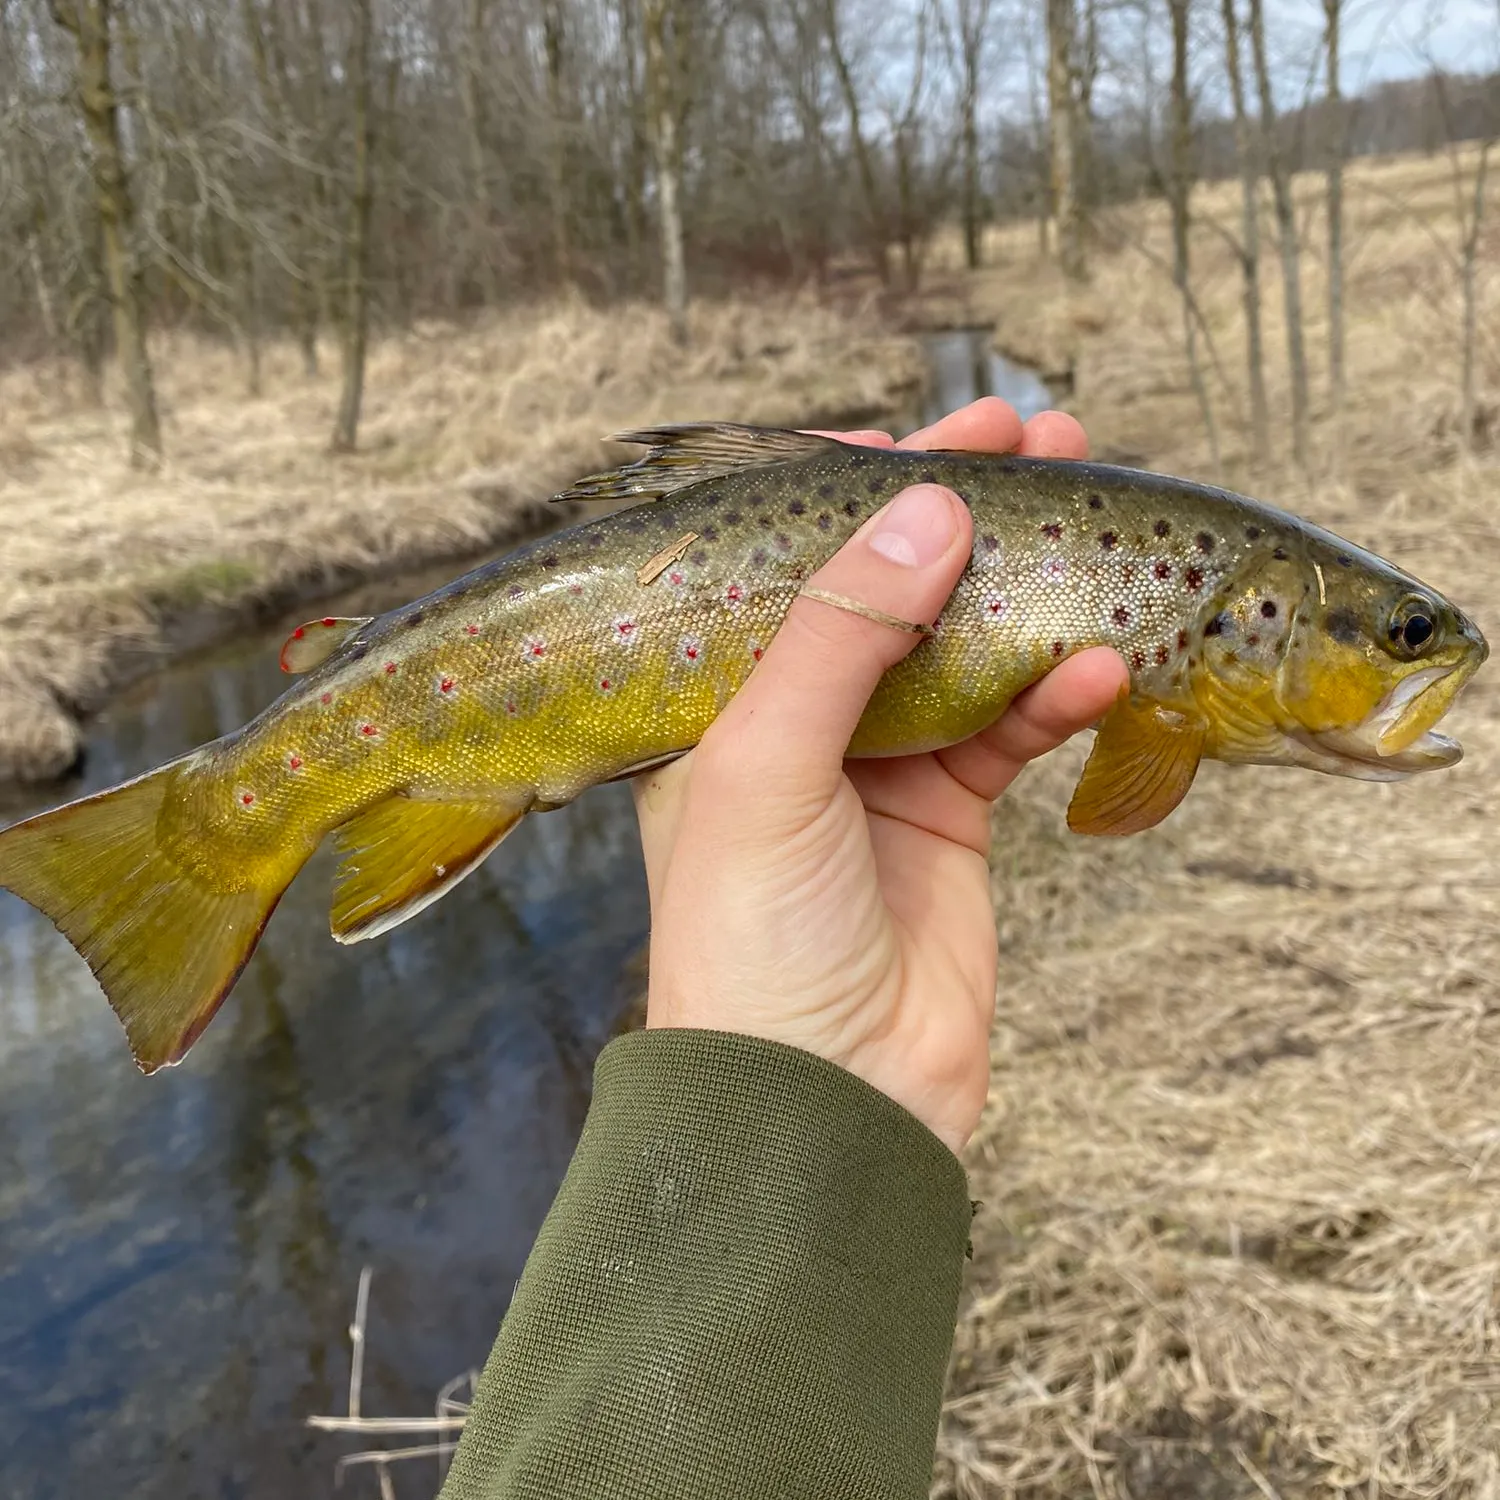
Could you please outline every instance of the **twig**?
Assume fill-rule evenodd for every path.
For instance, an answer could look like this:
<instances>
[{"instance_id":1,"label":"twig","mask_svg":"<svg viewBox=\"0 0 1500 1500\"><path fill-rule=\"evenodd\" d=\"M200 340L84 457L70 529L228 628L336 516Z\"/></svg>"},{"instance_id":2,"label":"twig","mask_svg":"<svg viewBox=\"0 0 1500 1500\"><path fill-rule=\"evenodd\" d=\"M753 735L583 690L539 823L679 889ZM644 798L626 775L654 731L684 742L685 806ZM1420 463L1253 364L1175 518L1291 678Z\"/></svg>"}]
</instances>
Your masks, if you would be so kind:
<instances>
[{"instance_id":1,"label":"twig","mask_svg":"<svg viewBox=\"0 0 1500 1500\"><path fill-rule=\"evenodd\" d=\"M349 1329L352 1349L348 1407L348 1417L357 1420L360 1416L360 1408L369 1289L372 1276L372 1268L367 1265L362 1268L357 1292L355 1318Z\"/></svg>"}]
</instances>

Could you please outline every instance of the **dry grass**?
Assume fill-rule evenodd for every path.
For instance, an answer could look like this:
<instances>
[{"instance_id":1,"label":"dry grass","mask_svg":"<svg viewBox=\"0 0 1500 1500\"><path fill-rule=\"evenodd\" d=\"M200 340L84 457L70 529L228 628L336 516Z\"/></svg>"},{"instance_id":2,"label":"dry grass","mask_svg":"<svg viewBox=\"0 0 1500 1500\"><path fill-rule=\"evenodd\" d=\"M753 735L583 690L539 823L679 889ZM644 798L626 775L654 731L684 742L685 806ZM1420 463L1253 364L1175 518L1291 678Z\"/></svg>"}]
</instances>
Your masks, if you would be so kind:
<instances>
[{"instance_id":1,"label":"dry grass","mask_svg":"<svg viewBox=\"0 0 1500 1500\"><path fill-rule=\"evenodd\" d=\"M1330 1494L1492 1500L1500 1491L1500 924L1494 813L1500 798L1500 684L1482 672L1453 717L1469 755L1454 771L1384 787L1270 769L1206 767L1182 809L1160 830L1118 844L1071 839L1061 817L1084 747L1073 746L1031 771L1002 809L994 879L1004 950L992 1105L972 1150L976 1260L957 1344L933 1493L947 1497L1295 1497ZM1351 177L1350 396L1343 468L1321 409L1313 483L1247 464L1239 431L1238 276L1222 242L1198 233L1199 289L1232 389L1217 388L1233 481L1340 527L1453 593L1500 637L1496 454L1459 460L1450 433L1457 406L1457 286L1432 237L1456 238L1443 162L1361 166ZM1095 285L1073 300L1032 262L1032 230L997 237L1002 267L949 290L998 319L1000 343L1078 372L1076 407L1097 441L1186 473L1210 471L1178 344L1168 281L1129 246L1097 258ZM1488 401L1500 390L1500 277L1487 276L1482 369ZM1166 221L1150 207L1125 215L1124 231L1165 250ZM1271 296L1267 327L1283 404L1278 300ZM1233 223L1234 190L1213 190L1202 206ZM1312 316L1315 391L1323 387L1320 317ZM1307 305L1321 307L1321 268L1308 265ZM1429 224L1412 223L1400 203L1420 203Z\"/></svg>"},{"instance_id":2,"label":"dry grass","mask_svg":"<svg viewBox=\"0 0 1500 1500\"><path fill-rule=\"evenodd\" d=\"M920 353L909 340L870 335L870 317L784 300L698 305L688 352L675 348L657 308L629 305L604 314L573 302L505 315L468 331L434 324L377 344L370 355L360 453L339 459L325 448L338 392L331 352L322 377L306 378L289 347L268 350L262 398L246 398L241 364L229 351L184 338L161 338L154 347L169 459L159 474L133 474L125 464L124 416L116 401L89 411L61 368L19 369L0 374L0 584L0 775L40 778L60 773L77 755L79 718L128 674L253 615L381 573L476 553L539 522L539 503L567 480L607 458L600 437L634 423L719 418L778 424L862 418L889 408L922 380Z\"/></svg>"}]
</instances>

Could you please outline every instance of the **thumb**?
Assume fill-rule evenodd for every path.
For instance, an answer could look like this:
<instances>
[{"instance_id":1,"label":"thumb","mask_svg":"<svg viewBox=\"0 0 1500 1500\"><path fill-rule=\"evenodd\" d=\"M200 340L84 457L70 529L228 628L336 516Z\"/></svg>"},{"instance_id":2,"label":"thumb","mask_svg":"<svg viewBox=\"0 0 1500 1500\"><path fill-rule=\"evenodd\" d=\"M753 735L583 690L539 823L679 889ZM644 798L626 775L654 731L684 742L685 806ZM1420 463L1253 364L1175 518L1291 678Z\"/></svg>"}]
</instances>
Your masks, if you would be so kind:
<instances>
[{"instance_id":1,"label":"thumb","mask_svg":"<svg viewBox=\"0 0 1500 1500\"><path fill-rule=\"evenodd\" d=\"M758 667L708 732L743 771L749 765L764 779L769 773L820 801L833 794L850 739L882 674L919 644L922 634L901 628L899 621L925 627L935 620L962 573L973 543L969 509L948 488L922 483L903 491L872 517L814 576L794 601ZM860 608L890 618L891 624L859 613ZM829 603L812 593L835 596L844 603Z\"/></svg>"}]
</instances>

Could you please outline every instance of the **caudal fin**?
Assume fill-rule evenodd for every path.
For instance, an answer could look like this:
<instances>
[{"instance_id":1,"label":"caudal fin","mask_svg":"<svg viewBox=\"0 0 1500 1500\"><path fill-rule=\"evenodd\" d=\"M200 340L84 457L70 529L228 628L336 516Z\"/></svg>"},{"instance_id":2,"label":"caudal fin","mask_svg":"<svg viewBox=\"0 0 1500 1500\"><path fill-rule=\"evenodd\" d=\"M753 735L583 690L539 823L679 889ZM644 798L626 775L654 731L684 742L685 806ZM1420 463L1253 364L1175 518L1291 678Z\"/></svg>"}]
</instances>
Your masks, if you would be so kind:
<instances>
[{"instance_id":1,"label":"caudal fin","mask_svg":"<svg viewBox=\"0 0 1500 1500\"><path fill-rule=\"evenodd\" d=\"M19 823L0 834L0 884L45 913L87 961L125 1029L134 1058L145 1074L180 1060L207 1025L244 968L274 908L310 850L289 851L284 868L253 876L225 861L222 882L181 867L159 846L158 827L164 797L181 767L169 766L139 779Z\"/></svg>"}]
</instances>

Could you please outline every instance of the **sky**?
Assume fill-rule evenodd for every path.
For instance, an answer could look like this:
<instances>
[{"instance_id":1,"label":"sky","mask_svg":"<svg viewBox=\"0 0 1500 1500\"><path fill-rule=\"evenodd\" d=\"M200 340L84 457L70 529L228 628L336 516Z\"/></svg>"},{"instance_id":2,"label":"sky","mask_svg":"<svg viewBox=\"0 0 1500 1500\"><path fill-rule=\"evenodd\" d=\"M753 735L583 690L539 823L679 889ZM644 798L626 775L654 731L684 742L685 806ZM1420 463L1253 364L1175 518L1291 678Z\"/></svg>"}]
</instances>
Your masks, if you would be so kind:
<instances>
[{"instance_id":1,"label":"sky","mask_svg":"<svg viewBox=\"0 0 1500 1500\"><path fill-rule=\"evenodd\" d=\"M1500 65L1500 4L1493 0L1346 0L1343 25L1343 88L1353 94L1369 84L1389 79L1412 77L1427 72L1429 55L1440 66L1457 71L1488 71ZM1282 19L1289 29L1303 29L1313 44L1322 31L1321 4L1314 0L1268 0L1267 17Z\"/></svg>"}]
</instances>

